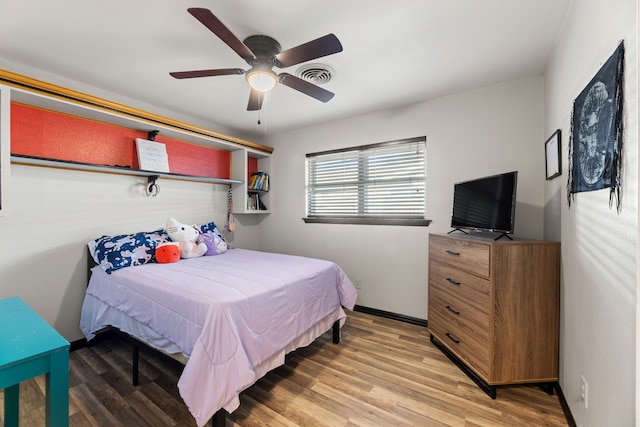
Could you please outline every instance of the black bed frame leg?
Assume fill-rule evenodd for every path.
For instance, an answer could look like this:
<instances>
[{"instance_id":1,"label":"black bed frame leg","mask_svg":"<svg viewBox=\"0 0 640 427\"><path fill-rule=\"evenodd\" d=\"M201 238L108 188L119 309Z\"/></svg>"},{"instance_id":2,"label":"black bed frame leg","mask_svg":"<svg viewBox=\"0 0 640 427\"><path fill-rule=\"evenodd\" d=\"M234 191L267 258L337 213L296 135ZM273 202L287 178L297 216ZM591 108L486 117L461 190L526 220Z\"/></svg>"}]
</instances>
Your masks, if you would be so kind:
<instances>
[{"instance_id":1,"label":"black bed frame leg","mask_svg":"<svg viewBox=\"0 0 640 427\"><path fill-rule=\"evenodd\" d=\"M138 372L139 360L139 346L132 340L133 344L132 351L132 382L135 387L139 384Z\"/></svg>"},{"instance_id":2,"label":"black bed frame leg","mask_svg":"<svg viewBox=\"0 0 640 427\"><path fill-rule=\"evenodd\" d=\"M226 411L223 409L219 409L213 416L211 419L211 426L214 427L225 427L226 421Z\"/></svg>"},{"instance_id":3,"label":"black bed frame leg","mask_svg":"<svg viewBox=\"0 0 640 427\"><path fill-rule=\"evenodd\" d=\"M335 344L339 344L341 340L340 320L336 320L333 325L333 343Z\"/></svg>"}]
</instances>

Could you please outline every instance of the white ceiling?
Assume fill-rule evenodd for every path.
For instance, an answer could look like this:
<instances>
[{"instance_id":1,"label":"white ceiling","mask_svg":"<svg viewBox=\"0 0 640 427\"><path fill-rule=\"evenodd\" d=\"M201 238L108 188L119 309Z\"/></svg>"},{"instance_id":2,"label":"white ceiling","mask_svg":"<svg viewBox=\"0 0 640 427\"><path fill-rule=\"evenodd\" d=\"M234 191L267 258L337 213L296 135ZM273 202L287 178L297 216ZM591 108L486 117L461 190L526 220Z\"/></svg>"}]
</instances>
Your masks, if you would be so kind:
<instances>
[{"instance_id":1,"label":"white ceiling","mask_svg":"<svg viewBox=\"0 0 640 427\"><path fill-rule=\"evenodd\" d=\"M571 0L272 0L163 1L149 0L0 0L0 69L13 63L35 68L110 92L126 96L193 119L195 123L219 124L243 137L257 137L325 121L408 104L426 99L509 80L542 74ZM190 7L208 7L241 41L249 35L264 34L277 39L285 50L332 32L341 40L345 51L310 62L330 65L336 72L332 80L322 87L335 93L335 97L325 104L281 84L268 94L261 113L262 125L257 125L258 113L246 111L249 87L242 75L176 80L168 72L212 68L248 68L247 63L186 11ZM273 71L294 74L299 65Z\"/></svg>"}]
</instances>

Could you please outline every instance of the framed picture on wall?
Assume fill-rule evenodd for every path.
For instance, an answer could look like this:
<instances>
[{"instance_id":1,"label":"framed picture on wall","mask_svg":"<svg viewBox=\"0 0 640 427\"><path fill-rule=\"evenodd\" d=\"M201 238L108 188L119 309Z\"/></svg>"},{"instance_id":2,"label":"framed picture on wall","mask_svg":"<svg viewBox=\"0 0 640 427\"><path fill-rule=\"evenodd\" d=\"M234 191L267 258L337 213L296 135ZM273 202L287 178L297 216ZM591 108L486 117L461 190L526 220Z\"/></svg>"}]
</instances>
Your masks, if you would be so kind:
<instances>
[{"instance_id":1,"label":"framed picture on wall","mask_svg":"<svg viewBox=\"0 0 640 427\"><path fill-rule=\"evenodd\" d=\"M553 134L545 143L546 176L546 180L550 180L561 175L561 158L560 154L561 148L561 130L557 129Z\"/></svg>"}]
</instances>

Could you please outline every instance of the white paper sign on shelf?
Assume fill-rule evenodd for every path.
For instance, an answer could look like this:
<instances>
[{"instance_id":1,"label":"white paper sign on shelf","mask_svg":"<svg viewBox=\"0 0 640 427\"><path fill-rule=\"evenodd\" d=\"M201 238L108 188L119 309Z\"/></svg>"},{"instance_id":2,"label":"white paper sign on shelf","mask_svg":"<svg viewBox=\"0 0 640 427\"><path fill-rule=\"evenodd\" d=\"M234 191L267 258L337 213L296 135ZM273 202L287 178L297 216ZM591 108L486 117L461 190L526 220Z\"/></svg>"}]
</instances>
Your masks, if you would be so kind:
<instances>
[{"instance_id":1,"label":"white paper sign on shelf","mask_svg":"<svg viewBox=\"0 0 640 427\"><path fill-rule=\"evenodd\" d=\"M165 144L140 138L136 138L136 143L139 166L141 170L161 172L169 173L170 172L169 168L168 157Z\"/></svg>"}]
</instances>

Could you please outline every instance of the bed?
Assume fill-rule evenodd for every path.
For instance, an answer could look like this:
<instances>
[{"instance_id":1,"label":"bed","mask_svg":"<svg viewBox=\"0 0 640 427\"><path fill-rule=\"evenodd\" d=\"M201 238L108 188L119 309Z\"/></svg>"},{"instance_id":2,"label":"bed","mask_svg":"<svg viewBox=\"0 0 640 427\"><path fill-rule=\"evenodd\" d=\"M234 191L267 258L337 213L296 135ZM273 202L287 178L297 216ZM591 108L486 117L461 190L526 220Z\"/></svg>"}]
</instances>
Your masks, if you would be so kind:
<instances>
[{"instance_id":1,"label":"bed","mask_svg":"<svg viewBox=\"0 0 640 427\"><path fill-rule=\"evenodd\" d=\"M153 348L183 360L185 366L178 382L179 392L198 425L203 426L210 419L235 410L239 405L239 394L272 369L283 364L287 353L310 343L336 325L342 325L347 317L343 308L353 310L357 296L355 288L342 269L334 263L312 258L239 249L230 249L219 255L181 260L175 263L160 264L123 245L112 246L118 250L148 262L137 262L109 271L92 241L90 245L91 259L99 264L92 268L81 313L80 327L88 342L106 328L114 328Z\"/></svg>"}]
</instances>

